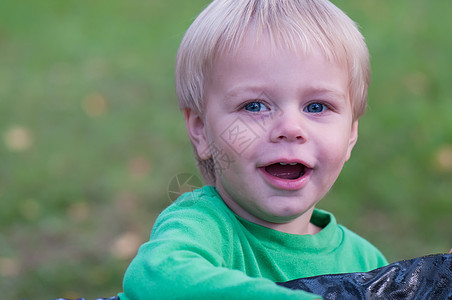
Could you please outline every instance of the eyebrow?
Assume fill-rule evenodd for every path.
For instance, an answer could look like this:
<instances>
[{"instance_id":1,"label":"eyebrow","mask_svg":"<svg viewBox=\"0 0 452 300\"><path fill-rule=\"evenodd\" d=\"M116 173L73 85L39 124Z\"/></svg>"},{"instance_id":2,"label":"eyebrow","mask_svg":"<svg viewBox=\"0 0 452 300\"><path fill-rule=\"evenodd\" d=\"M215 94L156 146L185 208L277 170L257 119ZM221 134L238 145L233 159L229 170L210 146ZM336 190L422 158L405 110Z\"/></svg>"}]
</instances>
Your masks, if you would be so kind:
<instances>
[{"instance_id":1,"label":"eyebrow","mask_svg":"<svg viewBox=\"0 0 452 300\"><path fill-rule=\"evenodd\" d=\"M317 95L326 95L331 96L336 98L347 99L348 94L344 94L344 93L333 88L326 88L322 87L316 88L314 87L309 89L303 93L306 96L313 96L315 97Z\"/></svg>"},{"instance_id":2,"label":"eyebrow","mask_svg":"<svg viewBox=\"0 0 452 300\"><path fill-rule=\"evenodd\" d=\"M270 100L272 99L262 86L257 85L255 86L240 86L234 87L228 90L223 98L226 102L227 99L234 98L244 93L254 94L256 99L265 99ZM302 93L300 93L300 97L313 97L326 96L334 98L344 99L344 100L348 98L348 94L340 91L336 89L322 86L317 87L313 86L314 87L302 88Z\"/></svg>"},{"instance_id":3,"label":"eyebrow","mask_svg":"<svg viewBox=\"0 0 452 300\"><path fill-rule=\"evenodd\" d=\"M235 98L245 93L246 94L251 94L247 97L252 97L258 99L271 99L265 91L265 87L253 86L237 86L239 87L234 87L228 90L223 98L224 101L227 101L228 99Z\"/></svg>"},{"instance_id":4,"label":"eyebrow","mask_svg":"<svg viewBox=\"0 0 452 300\"><path fill-rule=\"evenodd\" d=\"M253 86L240 86L229 89L228 91L227 91L225 96L228 97L232 97L245 92L249 93L264 94L265 94L264 89L263 87Z\"/></svg>"}]
</instances>

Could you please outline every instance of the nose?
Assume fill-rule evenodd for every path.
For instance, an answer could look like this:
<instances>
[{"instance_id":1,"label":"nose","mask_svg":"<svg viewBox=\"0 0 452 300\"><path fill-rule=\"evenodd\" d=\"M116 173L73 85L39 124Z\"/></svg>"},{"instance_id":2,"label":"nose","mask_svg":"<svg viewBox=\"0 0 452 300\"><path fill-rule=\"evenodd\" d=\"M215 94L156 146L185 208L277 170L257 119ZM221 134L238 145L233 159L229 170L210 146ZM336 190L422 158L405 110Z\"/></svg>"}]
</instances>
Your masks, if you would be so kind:
<instances>
[{"instance_id":1,"label":"nose","mask_svg":"<svg viewBox=\"0 0 452 300\"><path fill-rule=\"evenodd\" d=\"M281 113L280 117L275 117L271 130L270 135L270 140L275 143L280 142L302 143L306 142L308 136L307 132L306 123L302 115L299 111L294 111L292 112L287 112Z\"/></svg>"}]
</instances>

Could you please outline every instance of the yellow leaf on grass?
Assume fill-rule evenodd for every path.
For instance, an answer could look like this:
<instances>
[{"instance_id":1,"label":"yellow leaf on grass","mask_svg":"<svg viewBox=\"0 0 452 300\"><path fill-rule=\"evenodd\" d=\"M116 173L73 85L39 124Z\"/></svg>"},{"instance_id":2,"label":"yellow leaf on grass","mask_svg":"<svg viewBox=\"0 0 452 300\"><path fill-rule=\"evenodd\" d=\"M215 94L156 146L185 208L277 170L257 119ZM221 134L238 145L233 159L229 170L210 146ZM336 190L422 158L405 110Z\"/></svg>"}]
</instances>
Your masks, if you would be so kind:
<instances>
[{"instance_id":1,"label":"yellow leaf on grass","mask_svg":"<svg viewBox=\"0 0 452 300\"><path fill-rule=\"evenodd\" d=\"M30 130L23 126L14 126L5 132L4 136L4 140L6 145L8 149L14 152L22 152L27 150L31 148L33 144L33 136Z\"/></svg>"}]
</instances>

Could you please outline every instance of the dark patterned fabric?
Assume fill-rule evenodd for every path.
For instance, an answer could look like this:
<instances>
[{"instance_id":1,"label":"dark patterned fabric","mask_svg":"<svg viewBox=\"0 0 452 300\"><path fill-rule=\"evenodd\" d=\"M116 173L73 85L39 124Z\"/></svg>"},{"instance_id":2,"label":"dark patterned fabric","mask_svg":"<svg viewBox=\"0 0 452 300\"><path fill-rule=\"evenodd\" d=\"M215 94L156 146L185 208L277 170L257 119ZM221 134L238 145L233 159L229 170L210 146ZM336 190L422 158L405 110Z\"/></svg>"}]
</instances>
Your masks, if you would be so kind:
<instances>
[{"instance_id":1,"label":"dark patterned fabric","mask_svg":"<svg viewBox=\"0 0 452 300\"><path fill-rule=\"evenodd\" d=\"M452 299L452 254L426 256L393 263L387 266L373 270L369 272L326 275L298 279L277 284L292 289L299 289L320 295L326 300L335 299L389 299L393 300L400 299Z\"/></svg>"},{"instance_id":2,"label":"dark patterned fabric","mask_svg":"<svg viewBox=\"0 0 452 300\"><path fill-rule=\"evenodd\" d=\"M318 276L293 280L276 284L292 289L299 289L322 296L324 300L343 299L392 299L390 300L445 299L452 300L452 254L441 254L437 255L427 256L393 263L387 266L373 270L369 272L339 274ZM95 300L119 300L119 296L108 298L99 298ZM81 298L73 300L86 300L85 298ZM69 299L58 298L57 300L67 300Z\"/></svg>"}]
</instances>

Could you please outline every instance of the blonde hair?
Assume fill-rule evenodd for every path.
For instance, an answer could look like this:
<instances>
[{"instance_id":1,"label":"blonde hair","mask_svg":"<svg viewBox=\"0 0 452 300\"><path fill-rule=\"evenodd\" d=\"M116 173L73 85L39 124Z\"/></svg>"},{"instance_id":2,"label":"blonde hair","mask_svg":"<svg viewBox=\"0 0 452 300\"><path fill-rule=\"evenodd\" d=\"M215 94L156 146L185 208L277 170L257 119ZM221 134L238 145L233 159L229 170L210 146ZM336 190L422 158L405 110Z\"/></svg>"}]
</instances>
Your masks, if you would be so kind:
<instances>
[{"instance_id":1,"label":"blonde hair","mask_svg":"<svg viewBox=\"0 0 452 300\"><path fill-rule=\"evenodd\" d=\"M350 84L350 97L355 121L365 113L367 101L367 91L370 80L369 54L365 41L355 22L328 0L215 0L199 15L186 32L179 48L176 60L175 77L176 89L181 109L190 109L203 116L204 111L204 87L216 56L226 51L237 51L246 33L252 29L256 34L256 38L269 37L272 44L277 48L285 48L301 51L305 54L313 49L321 49L327 58L345 64L349 72ZM195 151L201 172L206 182L211 184L215 182L215 171L212 159L201 161Z\"/></svg>"}]
</instances>

